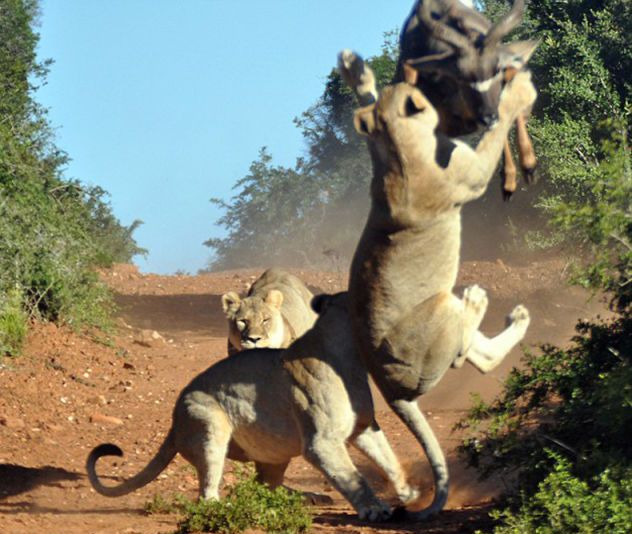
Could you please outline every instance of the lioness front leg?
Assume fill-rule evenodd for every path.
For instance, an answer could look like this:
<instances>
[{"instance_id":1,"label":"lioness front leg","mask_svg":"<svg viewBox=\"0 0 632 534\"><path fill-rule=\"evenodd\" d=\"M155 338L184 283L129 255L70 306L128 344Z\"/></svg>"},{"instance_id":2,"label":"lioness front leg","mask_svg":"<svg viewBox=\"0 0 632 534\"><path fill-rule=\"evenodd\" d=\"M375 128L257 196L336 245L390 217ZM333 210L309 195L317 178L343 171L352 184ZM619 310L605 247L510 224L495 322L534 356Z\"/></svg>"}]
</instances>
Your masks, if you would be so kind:
<instances>
[{"instance_id":1,"label":"lioness front leg","mask_svg":"<svg viewBox=\"0 0 632 534\"><path fill-rule=\"evenodd\" d=\"M338 56L338 68L342 77L347 84L355 93L359 103L362 107L375 103L378 97L375 78L373 71L366 64L361 57L348 49L344 49Z\"/></svg>"},{"instance_id":2,"label":"lioness front leg","mask_svg":"<svg viewBox=\"0 0 632 534\"><path fill-rule=\"evenodd\" d=\"M353 464L346 448L343 443L335 443L329 440L324 436L316 436L307 444L303 454L304 458L322 472L333 486L349 501L357 512L360 519L366 519L370 521L384 521L391 517L391 511L389 506L376 497L366 481Z\"/></svg>"},{"instance_id":3,"label":"lioness front leg","mask_svg":"<svg viewBox=\"0 0 632 534\"><path fill-rule=\"evenodd\" d=\"M384 434L377 424L368 427L352 440L352 444L356 447L372 461L376 464L392 483L400 501L405 504L415 501L419 496L418 490L410 486L405 473Z\"/></svg>"}]
</instances>

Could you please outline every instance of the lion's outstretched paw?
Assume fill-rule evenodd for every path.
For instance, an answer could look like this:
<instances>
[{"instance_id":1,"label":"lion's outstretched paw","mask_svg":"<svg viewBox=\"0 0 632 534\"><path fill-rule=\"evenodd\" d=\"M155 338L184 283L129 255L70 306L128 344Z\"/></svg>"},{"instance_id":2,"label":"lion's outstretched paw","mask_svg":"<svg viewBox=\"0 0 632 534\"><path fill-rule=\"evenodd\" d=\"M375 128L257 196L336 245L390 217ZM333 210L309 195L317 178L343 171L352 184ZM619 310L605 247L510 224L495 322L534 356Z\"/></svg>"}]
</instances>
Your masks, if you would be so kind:
<instances>
[{"instance_id":1,"label":"lion's outstretched paw","mask_svg":"<svg viewBox=\"0 0 632 534\"><path fill-rule=\"evenodd\" d=\"M366 520L372 522L382 522L390 519L392 512L390 508L386 503L377 500L370 505L360 508L358 511L358 515L361 520Z\"/></svg>"},{"instance_id":2,"label":"lion's outstretched paw","mask_svg":"<svg viewBox=\"0 0 632 534\"><path fill-rule=\"evenodd\" d=\"M530 315L526 307L522 305L517 305L512 311L509 316L509 320L512 324L519 325L517 324L523 325L523 323L525 327L529 324L530 320Z\"/></svg>"},{"instance_id":3,"label":"lion's outstretched paw","mask_svg":"<svg viewBox=\"0 0 632 534\"><path fill-rule=\"evenodd\" d=\"M486 291L478 285L473 285L465 288L463 295L463 300L465 308L469 308L476 315L484 314L488 305L488 299Z\"/></svg>"},{"instance_id":4,"label":"lion's outstretched paw","mask_svg":"<svg viewBox=\"0 0 632 534\"><path fill-rule=\"evenodd\" d=\"M338 60L338 65L340 70L352 75L355 74L357 78L360 75L363 68L363 60L358 56L350 49L344 49L339 53Z\"/></svg>"}]
</instances>

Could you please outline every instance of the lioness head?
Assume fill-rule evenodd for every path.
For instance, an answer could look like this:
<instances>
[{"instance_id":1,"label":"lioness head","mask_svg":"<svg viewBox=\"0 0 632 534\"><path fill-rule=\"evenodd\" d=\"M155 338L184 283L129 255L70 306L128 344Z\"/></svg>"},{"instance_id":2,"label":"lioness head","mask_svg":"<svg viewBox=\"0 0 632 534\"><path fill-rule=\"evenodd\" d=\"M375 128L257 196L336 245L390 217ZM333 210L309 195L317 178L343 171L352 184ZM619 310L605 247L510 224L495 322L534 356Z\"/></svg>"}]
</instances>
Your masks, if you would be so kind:
<instances>
[{"instance_id":1,"label":"lioness head","mask_svg":"<svg viewBox=\"0 0 632 534\"><path fill-rule=\"evenodd\" d=\"M385 87L380 94L377 102L359 109L354 114L354 125L358 133L369 137L395 135L399 130L403 130L407 133L413 133L420 127L432 131L438 126L439 118L436 110L419 90L413 86L406 83L401 83ZM397 124L397 129L393 130L392 125Z\"/></svg>"},{"instance_id":2,"label":"lioness head","mask_svg":"<svg viewBox=\"0 0 632 534\"><path fill-rule=\"evenodd\" d=\"M222 296L222 306L229 323L229 341L236 349L270 348L278 348L282 346L285 335L285 324L280 310L283 302L283 294L277 290L271 290L263 297L255 295L241 299L237 293L231 291Z\"/></svg>"}]
</instances>

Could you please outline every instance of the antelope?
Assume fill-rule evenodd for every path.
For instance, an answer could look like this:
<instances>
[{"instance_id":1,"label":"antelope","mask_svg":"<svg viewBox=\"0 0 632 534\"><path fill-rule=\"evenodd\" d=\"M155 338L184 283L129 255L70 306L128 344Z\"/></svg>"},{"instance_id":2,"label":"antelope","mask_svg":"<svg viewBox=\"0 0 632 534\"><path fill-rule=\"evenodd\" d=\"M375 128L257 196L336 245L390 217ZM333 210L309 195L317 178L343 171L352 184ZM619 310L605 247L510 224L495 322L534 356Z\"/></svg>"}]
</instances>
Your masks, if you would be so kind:
<instances>
[{"instance_id":1,"label":"antelope","mask_svg":"<svg viewBox=\"0 0 632 534\"><path fill-rule=\"evenodd\" d=\"M498 119L498 106L502 89L528 61L538 45L538 41L526 40L501 45L501 39L522 21L525 0L515 0L510 11L493 25L487 18L474 9L470 0L417 0L403 27L400 37L400 55L394 82L407 81L419 87L438 111L440 119L439 130L451 137L461 136L473 133L480 129L493 127ZM523 175L527 183L535 183L534 172L537 162L531 141L526 130L526 117L522 112L516 119L517 144ZM503 197L508 200L516 188L516 170L508 139L503 150Z\"/></svg>"}]
</instances>

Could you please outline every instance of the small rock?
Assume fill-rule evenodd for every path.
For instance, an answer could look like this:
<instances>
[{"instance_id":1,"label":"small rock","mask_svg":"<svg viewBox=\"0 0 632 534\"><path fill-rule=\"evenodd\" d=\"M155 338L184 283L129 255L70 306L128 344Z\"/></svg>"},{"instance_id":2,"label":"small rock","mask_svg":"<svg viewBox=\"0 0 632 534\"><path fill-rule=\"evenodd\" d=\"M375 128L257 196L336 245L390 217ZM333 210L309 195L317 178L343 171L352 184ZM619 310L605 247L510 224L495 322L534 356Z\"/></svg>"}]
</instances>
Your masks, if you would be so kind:
<instances>
[{"instance_id":1,"label":"small rock","mask_svg":"<svg viewBox=\"0 0 632 534\"><path fill-rule=\"evenodd\" d=\"M508 266L499 258L496 259L496 263L504 272L508 273L510 270Z\"/></svg>"},{"instance_id":2,"label":"small rock","mask_svg":"<svg viewBox=\"0 0 632 534\"><path fill-rule=\"evenodd\" d=\"M0 424L8 428L13 429L20 429L25 427L25 422L21 419L16 417L6 416L0 416Z\"/></svg>"},{"instance_id":3,"label":"small rock","mask_svg":"<svg viewBox=\"0 0 632 534\"><path fill-rule=\"evenodd\" d=\"M157 331L153 330L140 330L134 337L134 343L150 348L154 346L159 343L165 344L165 340Z\"/></svg>"},{"instance_id":4,"label":"small rock","mask_svg":"<svg viewBox=\"0 0 632 534\"><path fill-rule=\"evenodd\" d=\"M97 395L99 396L94 396L87 399L87 403L93 404L106 405L107 403L107 399L102 395Z\"/></svg>"},{"instance_id":5,"label":"small rock","mask_svg":"<svg viewBox=\"0 0 632 534\"><path fill-rule=\"evenodd\" d=\"M95 423L100 423L116 425L123 425L123 421L119 418L112 416L105 415L97 412L90 416L90 422Z\"/></svg>"}]
</instances>

